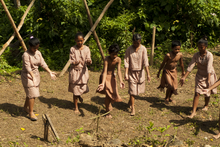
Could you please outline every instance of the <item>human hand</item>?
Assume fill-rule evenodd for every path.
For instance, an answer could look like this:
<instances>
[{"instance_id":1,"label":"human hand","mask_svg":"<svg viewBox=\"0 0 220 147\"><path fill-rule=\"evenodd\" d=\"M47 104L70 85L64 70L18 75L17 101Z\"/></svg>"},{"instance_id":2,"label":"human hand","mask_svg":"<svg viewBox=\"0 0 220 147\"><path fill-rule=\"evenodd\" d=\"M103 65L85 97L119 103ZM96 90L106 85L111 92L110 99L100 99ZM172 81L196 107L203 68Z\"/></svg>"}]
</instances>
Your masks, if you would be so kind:
<instances>
[{"instance_id":1,"label":"human hand","mask_svg":"<svg viewBox=\"0 0 220 147\"><path fill-rule=\"evenodd\" d=\"M104 84L99 84L97 90L98 91L102 91L104 88Z\"/></svg>"},{"instance_id":2,"label":"human hand","mask_svg":"<svg viewBox=\"0 0 220 147\"><path fill-rule=\"evenodd\" d=\"M125 79L127 82L129 80L128 75L129 74L125 74L124 80Z\"/></svg>"},{"instance_id":3,"label":"human hand","mask_svg":"<svg viewBox=\"0 0 220 147\"><path fill-rule=\"evenodd\" d=\"M73 63L72 61L72 64L77 65L81 62L78 61L74 61Z\"/></svg>"},{"instance_id":4,"label":"human hand","mask_svg":"<svg viewBox=\"0 0 220 147\"><path fill-rule=\"evenodd\" d=\"M56 80L56 73L54 72L50 72L50 75L52 80Z\"/></svg>"},{"instance_id":5,"label":"human hand","mask_svg":"<svg viewBox=\"0 0 220 147\"><path fill-rule=\"evenodd\" d=\"M86 62L89 66L90 65L92 64L92 60L91 59L87 59Z\"/></svg>"},{"instance_id":6,"label":"human hand","mask_svg":"<svg viewBox=\"0 0 220 147\"><path fill-rule=\"evenodd\" d=\"M208 89L203 89L201 94L206 94L211 90Z\"/></svg>"},{"instance_id":7,"label":"human hand","mask_svg":"<svg viewBox=\"0 0 220 147\"><path fill-rule=\"evenodd\" d=\"M184 83L185 82L185 78L183 77L182 77L179 82L182 87Z\"/></svg>"},{"instance_id":8,"label":"human hand","mask_svg":"<svg viewBox=\"0 0 220 147\"><path fill-rule=\"evenodd\" d=\"M122 81L120 84L120 88L124 89L125 87L125 85Z\"/></svg>"},{"instance_id":9,"label":"human hand","mask_svg":"<svg viewBox=\"0 0 220 147\"><path fill-rule=\"evenodd\" d=\"M147 79L149 83L151 80L151 78L148 74Z\"/></svg>"}]
</instances>

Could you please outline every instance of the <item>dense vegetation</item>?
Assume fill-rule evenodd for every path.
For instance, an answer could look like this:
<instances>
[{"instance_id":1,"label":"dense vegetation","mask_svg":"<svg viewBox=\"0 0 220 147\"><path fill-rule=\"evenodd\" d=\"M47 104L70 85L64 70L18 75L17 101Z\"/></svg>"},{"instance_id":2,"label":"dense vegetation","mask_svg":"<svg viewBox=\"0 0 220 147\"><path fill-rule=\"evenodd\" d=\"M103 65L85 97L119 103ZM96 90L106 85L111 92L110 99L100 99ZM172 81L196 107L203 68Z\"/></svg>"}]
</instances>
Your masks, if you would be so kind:
<instances>
[{"instance_id":1,"label":"dense vegetation","mask_svg":"<svg viewBox=\"0 0 220 147\"><path fill-rule=\"evenodd\" d=\"M160 46L155 50L156 54L155 58L162 58L164 54L169 49L171 40L177 39L182 41L183 48L190 48L195 46L198 39L205 35L208 37L210 47L218 43L220 34L219 26L220 12L220 4L219 0L134 0L115 0L101 21L96 30L105 53L107 56L107 47L115 42L119 44L121 48L121 52L120 56L123 57L126 49L131 43L132 29L136 28L135 32L140 33L143 37L143 44L146 46L150 46L153 26L157 26L156 42L156 46ZM85 34L90 30L90 28L85 8L82 0L36 0L34 6L29 13L20 32L26 42L28 41L30 34L32 34L36 37L40 38L41 42L41 46L40 50L51 69L58 70L62 69L68 60L70 47L74 45L74 34L79 31ZM1 57L0 68L8 69L10 66L22 67L21 58L23 51L18 42L16 37L10 48L5 51ZM0 6L0 47L4 44L12 34L13 30L1 4ZM19 24L20 19L30 2L31 1L21 0L21 5L18 10L14 5L14 0L4 0L16 24ZM108 0L87 0L94 23L108 2ZM95 41L92 35L86 43L90 48L92 53L93 64L92 68L95 70L99 68L101 64L101 57Z\"/></svg>"}]
</instances>

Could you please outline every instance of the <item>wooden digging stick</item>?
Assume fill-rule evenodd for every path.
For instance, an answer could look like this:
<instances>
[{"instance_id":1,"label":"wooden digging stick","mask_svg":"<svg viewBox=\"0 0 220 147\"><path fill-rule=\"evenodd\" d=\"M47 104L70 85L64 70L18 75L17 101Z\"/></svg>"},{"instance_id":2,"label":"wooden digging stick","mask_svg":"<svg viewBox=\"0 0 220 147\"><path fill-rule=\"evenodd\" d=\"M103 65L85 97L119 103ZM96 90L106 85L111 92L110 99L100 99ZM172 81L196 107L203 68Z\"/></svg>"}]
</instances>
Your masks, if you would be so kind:
<instances>
[{"instance_id":1,"label":"wooden digging stick","mask_svg":"<svg viewBox=\"0 0 220 147\"><path fill-rule=\"evenodd\" d=\"M19 24L17 28L17 29L19 32L22 27L24 23L24 21L28 13L33 5L35 1L36 0L32 0L27 9L23 15ZM4 51L9 45L14 38L15 37L15 33L13 33L13 34L9 39L3 46L3 47L0 52L0 57L1 55Z\"/></svg>"},{"instance_id":2,"label":"wooden digging stick","mask_svg":"<svg viewBox=\"0 0 220 147\"><path fill-rule=\"evenodd\" d=\"M95 30L93 31L93 35L94 37L100 52L103 60L104 62L105 57L103 51L98 37ZM88 18L90 25L91 28L93 26L93 22L91 16L90 11L87 4L86 0L83 0L85 7L87 11Z\"/></svg>"},{"instance_id":3,"label":"wooden digging stick","mask_svg":"<svg viewBox=\"0 0 220 147\"><path fill-rule=\"evenodd\" d=\"M9 19L11 24L13 27L15 33L18 38L21 42L21 44L25 52L27 50L26 46L20 34L17 29L12 17L10 13L7 8L7 7L4 2L4 0L0 0L7 15Z\"/></svg>"},{"instance_id":4,"label":"wooden digging stick","mask_svg":"<svg viewBox=\"0 0 220 147\"><path fill-rule=\"evenodd\" d=\"M152 41L151 53L150 58L150 65L152 66L153 65L154 51L155 41L156 27L153 27Z\"/></svg>"},{"instance_id":5,"label":"wooden digging stick","mask_svg":"<svg viewBox=\"0 0 220 147\"><path fill-rule=\"evenodd\" d=\"M107 10L114 0L110 0L108 4L107 4L98 18L93 26L84 38L84 43L85 43L95 29L102 18ZM60 77L65 73L70 65L70 61L69 59L65 66L61 72L59 76Z\"/></svg>"}]
</instances>

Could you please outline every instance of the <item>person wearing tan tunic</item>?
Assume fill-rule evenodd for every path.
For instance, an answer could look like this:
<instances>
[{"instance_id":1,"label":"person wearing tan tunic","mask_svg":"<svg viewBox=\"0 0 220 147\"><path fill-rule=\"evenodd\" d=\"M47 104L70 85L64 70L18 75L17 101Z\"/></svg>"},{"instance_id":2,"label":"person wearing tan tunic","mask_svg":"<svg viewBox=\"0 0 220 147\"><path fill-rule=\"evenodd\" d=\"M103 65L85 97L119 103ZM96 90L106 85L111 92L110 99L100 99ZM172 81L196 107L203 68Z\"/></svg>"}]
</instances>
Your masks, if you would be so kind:
<instances>
[{"instance_id":1,"label":"person wearing tan tunic","mask_svg":"<svg viewBox=\"0 0 220 147\"><path fill-rule=\"evenodd\" d=\"M69 75L69 86L68 91L72 93L73 93L73 97L75 106L75 113L79 113L77 101L78 98L81 101L79 102L83 102L81 95L90 91L89 90L87 83L88 83L89 75L88 71L87 64L89 65L92 64L91 55L89 47L83 45L84 38L83 40L83 34L79 33L77 33L75 39L77 43L78 44L70 48L70 59L71 63Z\"/></svg>"},{"instance_id":2,"label":"person wearing tan tunic","mask_svg":"<svg viewBox=\"0 0 220 147\"><path fill-rule=\"evenodd\" d=\"M110 46L108 50L110 55L111 56L106 57L104 63L104 67L103 72L100 77L100 82L99 80L100 85L98 87L97 92L102 93L100 94L105 94L106 96L105 100L106 112L108 112L113 109L111 103L117 102L121 102L122 100L118 93L117 84L117 83L114 72L114 71L117 65L118 69L118 74L120 82L120 87L122 88L126 87L125 86L122 79L121 70L121 58L117 56L117 55L120 50L119 46L116 44L114 44ZM110 113L105 116L108 118L112 118L111 114Z\"/></svg>"},{"instance_id":3,"label":"person wearing tan tunic","mask_svg":"<svg viewBox=\"0 0 220 147\"><path fill-rule=\"evenodd\" d=\"M218 81L211 86L206 89L201 90L204 91L200 94L207 94L211 92L212 90L216 89L216 87L220 85L220 79L218 79ZM213 135L214 138L216 139L220 138L220 125L218 126L219 128L219 133L217 135ZM220 112L219 115L219 119L218 124L220 124Z\"/></svg>"},{"instance_id":4,"label":"person wearing tan tunic","mask_svg":"<svg viewBox=\"0 0 220 147\"><path fill-rule=\"evenodd\" d=\"M184 71L183 58L182 53L179 52L181 47L181 45L180 41L173 41L172 44L172 51L166 54L164 59L162 63L158 72L157 77L159 78L161 70L163 69L160 86L157 88L163 91L165 87L167 88L165 100L165 103L168 104L169 102L173 102L175 105L175 101L171 99L172 94L178 95L177 94L178 81L177 76L177 68L176 70L177 63L179 60L182 71L182 75L183 77L185 73Z\"/></svg>"},{"instance_id":5,"label":"person wearing tan tunic","mask_svg":"<svg viewBox=\"0 0 220 147\"><path fill-rule=\"evenodd\" d=\"M34 102L35 98L39 97L40 95L39 91L40 81L40 74L38 68L40 66L50 73L51 78L54 79L56 77L54 72L51 72L43 58L41 53L42 52L38 51L40 41L36 38L31 38L29 42L29 49L25 52L24 53L22 57L23 63L22 69L21 76L22 83L26 94L26 100L24 106L24 111L28 113L29 113L30 119L34 121L38 119L37 118L34 114L33 111Z\"/></svg>"},{"instance_id":6,"label":"person wearing tan tunic","mask_svg":"<svg viewBox=\"0 0 220 147\"><path fill-rule=\"evenodd\" d=\"M217 80L217 79L213 65L213 57L212 53L206 50L208 43L208 41L203 39L200 39L198 43L198 46L199 52L195 53L191 61L188 66L186 74L184 75L180 81L181 85L183 85L185 80L188 75L192 70L195 65L197 64L198 71L197 71L195 79L195 94L193 102L193 110L191 115L187 117L192 118L196 115L197 104L198 106L199 98L200 94L203 94L203 89L207 89L208 87L213 85ZM208 109L208 105L210 98L210 93L215 94L217 93L217 89L216 88L205 94L205 104L203 110L207 111Z\"/></svg>"},{"instance_id":7,"label":"person wearing tan tunic","mask_svg":"<svg viewBox=\"0 0 220 147\"><path fill-rule=\"evenodd\" d=\"M127 80L129 84L129 88L128 92L130 95L130 99L128 103L130 106L131 110L131 114L132 116L135 115L134 100L134 96L145 92L145 72L143 69L144 66L146 70L148 82L150 82L150 75L148 67L149 65L148 61L147 50L141 43L141 36L138 34L134 34L132 39L133 41L133 45L127 48L126 52L125 53L124 63L125 67L125 80Z\"/></svg>"}]
</instances>

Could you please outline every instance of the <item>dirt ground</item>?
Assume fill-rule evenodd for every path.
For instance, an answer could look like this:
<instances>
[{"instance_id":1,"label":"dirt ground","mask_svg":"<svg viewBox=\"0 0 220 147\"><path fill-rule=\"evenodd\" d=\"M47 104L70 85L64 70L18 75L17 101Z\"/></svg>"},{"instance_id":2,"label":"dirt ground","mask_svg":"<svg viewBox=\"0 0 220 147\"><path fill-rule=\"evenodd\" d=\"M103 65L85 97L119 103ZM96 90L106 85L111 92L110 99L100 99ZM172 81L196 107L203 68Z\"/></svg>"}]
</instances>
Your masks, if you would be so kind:
<instances>
[{"instance_id":1,"label":"dirt ground","mask_svg":"<svg viewBox=\"0 0 220 147\"><path fill-rule=\"evenodd\" d=\"M43 146L56 144L50 132L49 137L49 142L43 142L44 128L42 118L43 113L49 115L58 134L62 143L60 146L78 146L73 142L75 137L83 131L92 134L96 129L96 123L89 118L97 116L100 107L101 109L101 114L105 113L104 100L104 95L95 93L98 83L100 72L95 72L89 71L90 76L89 85L90 92L83 95L84 101L81 105L79 103L80 115L74 114L73 107L72 93L68 93L68 73L65 73L63 77L59 78L55 81L51 80L48 73L41 71L41 85L40 90L41 96L36 100L34 108L36 114L38 114L38 121L34 122L30 121L27 116L22 110L25 99L25 94L19 74L15 74L4 76L0 76L0 146ZM130 111L127 104L129 99L128 90L128 82L125 89L119 89L119 93L123 99L123 102L113 103L112 119L101 117L99 125L99 130L100 138L108 140L116 138L120 139L125 144L134 144L140 142L139 138L147 135L156 140L168 139L168 136L175 135L186 144L194 146L203 146L207 144L214 146L220 146L220 139L216 140L212 136L218 132L218 128L219 102L218 95L212 95L209 109L206 113L201 110L204 104L204 99L202 95L198 107L197 116L193 119L184 118L191 113L194 92L196 67L188 77L186 83L183 87L178 87L179 95L172 97L177 101L177 105L165 105L164 100L165 94L155 88L159 85L159 81L156 77L158 69L150 67L150 71L152 79L151 83L146 83L146 93L137 96L135 102L136 112L136 116L130 116ZM152 122L153 128L158 129L169 126L169 128L162 133L156 130L148 134L146 127L149 127L149 122ZM220 77L220 70L219 63L220 57L214 55L214 66L217 76ZM184 53L184 61L185 67L190 62L192 55ZM179 69L178 75L180 79L181 73ZM81 128L81 131L77 130Z\"/></svg>"}]
</instances>

